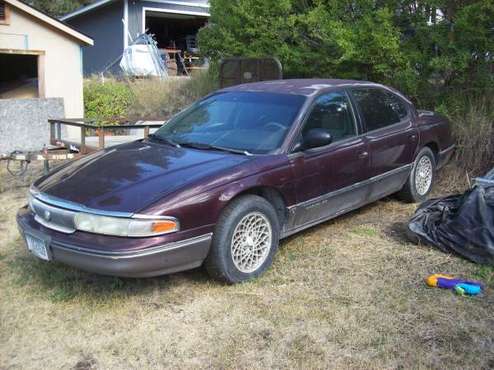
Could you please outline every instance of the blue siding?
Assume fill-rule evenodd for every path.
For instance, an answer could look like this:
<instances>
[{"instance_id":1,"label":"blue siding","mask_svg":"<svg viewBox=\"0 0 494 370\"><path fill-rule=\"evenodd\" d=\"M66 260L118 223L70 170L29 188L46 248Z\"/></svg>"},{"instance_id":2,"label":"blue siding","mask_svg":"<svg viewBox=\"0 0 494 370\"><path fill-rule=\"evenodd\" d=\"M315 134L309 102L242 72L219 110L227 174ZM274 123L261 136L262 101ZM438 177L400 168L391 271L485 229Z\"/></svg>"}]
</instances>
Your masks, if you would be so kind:
<instances>
[{"instance_id":1,"label":"blue siding","mask_svg":"<svg viewBox=\"0 0 494 370\"><path fill-rule=\"evenodd\" d=\"M86 75L100 72L110 63L121 55L123 51L123 1L118 1L67 20L66 22L78 30L93 38L94 42L94 47L85 47L83 51L84 73Z\"/></svg>"}]
</instances>

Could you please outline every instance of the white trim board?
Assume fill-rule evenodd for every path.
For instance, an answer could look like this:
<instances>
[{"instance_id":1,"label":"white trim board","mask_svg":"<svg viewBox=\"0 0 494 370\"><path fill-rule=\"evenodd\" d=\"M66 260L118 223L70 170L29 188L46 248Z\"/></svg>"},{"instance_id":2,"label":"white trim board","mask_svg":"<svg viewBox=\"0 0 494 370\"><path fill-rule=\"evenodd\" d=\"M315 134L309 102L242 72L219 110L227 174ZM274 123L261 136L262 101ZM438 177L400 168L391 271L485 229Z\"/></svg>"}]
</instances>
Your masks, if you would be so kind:
<instances>
[{"instance_id":1,"label":"white trim board","mask_svg":"<svg viewBox=\"0 0 494 370\"><path fill-rule=\"evenodd\" d=\"M141 32L144 33L146 32L146 13L147 11L154 12L171 14L192 15L201 16L206 18L211 16L208 12L183 11L177 10L171 10L159 8L143 7L142 10L142 27Z\"/></svg>"},{"instance_id":2,"label":"white trim board","mask_svg":"<svg viewBox=\"0 0 494 370\"><path fill-rule=\"evenodd\" d=\"M82 7L78 9L61 17L60 16L60 20L64 21L68 19L91 10L95 8L97 8L108 3L112 2L114 0L99 0L101 1L96 1L95 3Z\"/></svg>"},{"instance_id":3,"label":"white trim board","mask_svg":"<svg viewBox=\"0 0 494 370\"><path fill-rule=\"evenodd\" d=\"M205 8L210 8L210 6L209 4L205 4L189 2L182 1L164 0L146 0L150 2L151 2L167 4L174 5L188 6L192 7Z\"/></svg>"},{"instance_id":4,"label":"white trim board","mask_svg":"<svg viewBox=\"0 0 494 370\"><path fill-rule=\"evenodd\" d=\"M116 0L99 0L92 4L80 8L59 18L64 21L79 15L100 7ZM165 4L185 6L195 7L209 9L211 5L205 4L189 2L182 1L168 0L145 0L151 2Z\"/></svg>"},{"instance_id":5,"label":"white trim board","mask_svg":"<svg viewBox=\"0 0 494 370\"><path fill-rule=\"evenodd\" d=\"M122 0L124 1L123 18L123 44L124 50L128 47L129 41L129 32L128 27L129 15L128 0Z\"/></svg>"}]
</instances>

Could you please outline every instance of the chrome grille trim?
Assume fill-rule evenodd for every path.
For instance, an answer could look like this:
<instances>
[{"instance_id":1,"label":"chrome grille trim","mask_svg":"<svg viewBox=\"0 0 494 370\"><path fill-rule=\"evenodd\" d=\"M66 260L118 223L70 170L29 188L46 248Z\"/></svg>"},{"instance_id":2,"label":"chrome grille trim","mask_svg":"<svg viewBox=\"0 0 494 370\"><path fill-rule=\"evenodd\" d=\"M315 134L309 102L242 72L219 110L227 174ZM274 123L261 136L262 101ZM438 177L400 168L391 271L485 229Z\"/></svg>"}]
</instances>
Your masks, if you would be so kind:
<instances>
[{"instance_id":1,"label":"chrome grille trim","mask_svg":"<svg viewBox=\"0 0 494 370\"><path fill-rule=\"evenodd\" d=\"M31 196L30 202L30 207L35 215L35 220L42 225L48 228L68 234L76 232L74 221L74 219L76 212L52 206L45 203L33 196Z\"/></svg>"},{"instance_id":2,"label":"chrome grille trim","mask_svg":"<svg viewBox=\"0 0 494 370\"><path fill-rule=\"evenodd\" d=\"M127 218L131 218L136 215L132 213L116 211L107 211L90 208L77 203L61 199L53 196L38 192L32 192L33 196L44 203L67 210L78 212L83 212L92 214L97 215L113 217Z\"/></svg>"}]
</instances>

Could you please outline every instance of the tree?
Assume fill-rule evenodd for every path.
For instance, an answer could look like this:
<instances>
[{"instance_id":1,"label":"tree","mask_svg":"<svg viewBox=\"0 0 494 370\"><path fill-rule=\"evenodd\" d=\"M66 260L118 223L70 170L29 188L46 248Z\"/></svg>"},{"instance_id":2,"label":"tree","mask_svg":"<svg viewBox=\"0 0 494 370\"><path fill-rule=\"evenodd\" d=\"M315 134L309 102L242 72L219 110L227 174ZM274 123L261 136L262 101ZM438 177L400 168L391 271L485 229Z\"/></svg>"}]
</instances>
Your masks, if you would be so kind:
<instances>
[{"instance_id":1,"label":"tree","mask_svg":"<svg viewBox=\"0 0 494 370\"><path fill-rule=\"evenodd\" d=\"M93 0L30 0L25 2L29 3L28 4L53 16L58 17L68 13L82 6L87 5L95 1Z\"/></svg>"},{"instance_id":2,"label":"tree","mask_svg":"<svg viewBox=\"0 0 494 370\"><path fill-rule=\"evenodd\" d=\"M211 0L211 17L209 25L200 31L199 40L201 51L214 60L228 56L276 56L282 61L286 77L331 77L365 79L391 84L414 95L419 88L430 87L473 86L493 83L491 74L487 72L492 64L492 54L494 50L494 0L249 0Z\"/></svg>"}]
</instances>

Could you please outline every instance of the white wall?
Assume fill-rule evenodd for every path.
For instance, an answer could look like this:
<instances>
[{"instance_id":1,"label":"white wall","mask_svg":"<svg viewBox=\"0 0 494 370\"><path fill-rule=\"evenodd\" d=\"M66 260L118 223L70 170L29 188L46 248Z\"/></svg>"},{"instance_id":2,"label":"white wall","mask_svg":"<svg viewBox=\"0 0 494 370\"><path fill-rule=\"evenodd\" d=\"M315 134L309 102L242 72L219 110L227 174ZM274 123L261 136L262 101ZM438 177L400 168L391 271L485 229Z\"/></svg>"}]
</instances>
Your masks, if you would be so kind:
<instances>
[{"instance_id":1,"label":"white wall","mask_svg":"<svg viewBox=\"0 0 494 370\"><path fill-rule=\"evenodd\" d=\"M65 112L66 118L82 118L84 113L83 104L83 89L82 58L80 45L75 39L19 10L11 7L10 25L0 25L0 49L25 49L26 38L28 50L45 51L44 64L45 98L60 97L64 99Z\"/></svg>"}]
</instances>

